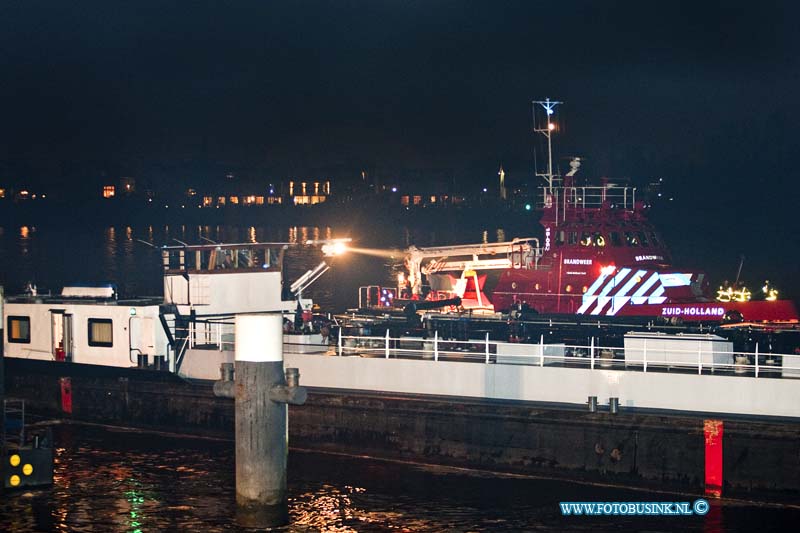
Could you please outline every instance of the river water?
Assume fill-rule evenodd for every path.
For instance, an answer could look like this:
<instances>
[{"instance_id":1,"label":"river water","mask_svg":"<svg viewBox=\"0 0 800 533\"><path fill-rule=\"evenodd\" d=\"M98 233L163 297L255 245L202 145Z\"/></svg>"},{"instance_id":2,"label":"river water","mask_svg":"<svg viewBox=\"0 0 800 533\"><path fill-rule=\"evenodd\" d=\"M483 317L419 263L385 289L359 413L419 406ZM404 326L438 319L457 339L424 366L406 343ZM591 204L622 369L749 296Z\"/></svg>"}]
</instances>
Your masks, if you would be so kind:
<instances>
[{"instance_id":1,"label":"river water","mask_svg":"<svg viewBox=\"0 0 800 533\"><path fill-rule=\"evenodd\" d=\"M277 530L287 532L449 532L602 531L747 531L780 529L800 520L800 510L762 507L744 503L713 503L707 516L634 517L626 516L562 516L558 501L694 501L697 496L642 492L524 477L518 477L291 450L288 477L290 525ZM39 531L79 532L240 531L235 522L234 442L77 424L57 424L53 426L56 446L55 481L53 487L5 494L0 503L0 531L28 532Z\"/></svg>"}]
</instances>

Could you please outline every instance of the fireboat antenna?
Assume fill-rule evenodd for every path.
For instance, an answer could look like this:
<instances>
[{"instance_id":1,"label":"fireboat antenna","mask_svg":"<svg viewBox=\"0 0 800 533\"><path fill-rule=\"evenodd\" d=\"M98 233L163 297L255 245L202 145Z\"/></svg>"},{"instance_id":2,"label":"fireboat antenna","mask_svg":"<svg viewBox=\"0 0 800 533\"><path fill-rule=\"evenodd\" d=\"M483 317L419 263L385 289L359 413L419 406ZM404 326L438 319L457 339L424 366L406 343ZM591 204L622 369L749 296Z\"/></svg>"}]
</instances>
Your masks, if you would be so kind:
<instances>
[{"instance_id":1,"label":"fireboat antenna","mask_svg":"<svg viewBox=\"0 0 800 533\"><path fill-rule=\"evenodd\" d=\"M555 111L556 106L563 103L559 101L551 101L548 97L543 101L533 101L534 107L534 132L539 133L545 136L547 140L548 152L548 160L547 173L541 173L537 172L536 175L544 178L547 182L548 192L552 193L553 182L552 151L551 137L552 133L555 128L555 124L550 120ZM546 121L541 127L537 125L535 109L537 105L541 106L544 110L546 115Z\"/></svg>"}]
</instances>

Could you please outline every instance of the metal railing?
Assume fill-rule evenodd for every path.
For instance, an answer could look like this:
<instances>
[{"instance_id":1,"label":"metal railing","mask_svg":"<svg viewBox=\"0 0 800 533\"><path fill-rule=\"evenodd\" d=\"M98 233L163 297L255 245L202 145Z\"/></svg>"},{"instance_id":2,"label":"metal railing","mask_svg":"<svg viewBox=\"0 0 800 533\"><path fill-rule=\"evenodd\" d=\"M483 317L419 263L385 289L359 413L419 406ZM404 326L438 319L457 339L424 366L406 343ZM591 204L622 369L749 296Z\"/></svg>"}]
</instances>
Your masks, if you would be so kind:
<instances>
[{"instance_id":1,"label":"metal railing","mask_svg":"<svg viewBox=\"0 0 800 533\"><path fill-rule=\"evenodd\" d=\"M432 338L391 337L388 329L384 336L339 335L335 354L342 356L381 357L387 359L423 359L437 361L443 360L492 364L512 364L530 366L558 366L562 367L650 372L677 371L704 375L712 373L754 377L800 378L800 354L760 353L757 344L754 352L732 351L711 349L705 344L696 349L663 348L649 349L646 344L632 348L601 346L593 337L588 345L546 344L542 336L538 344L509 343L490 340L488 334L484 340L456 340L440 338L437 331Z\"/></svg>"},{"instance_id":2,"label":"metal railing","mask_svg":"<svg viewBox=\"0 0 800 533\"><path fill-rule=\"evenodd\" d=\"M488 332L483 339L461 340L442 338L437 330L430 338L410 337L392 337L389 329L381 336L341 334L341 329L334 347L329 353L341 356L355 356L391 359L412 359L534 366L559 366L569 368L655 372L671 371L696 373L700 375L713 374L730 374L738 376L800 378L800 355L763 352L756 343L754 352L721 350L706 342L691 349L655 347L648 346L647 342L626 347L601 345L593 336L588 345L575 345L560 343L545 343L543 335L537 343L510 343L490 339ZM189 347L222 351L235 349L234 324L226 319L190 322L186 339Z\"/></svg>"}]
</instances>

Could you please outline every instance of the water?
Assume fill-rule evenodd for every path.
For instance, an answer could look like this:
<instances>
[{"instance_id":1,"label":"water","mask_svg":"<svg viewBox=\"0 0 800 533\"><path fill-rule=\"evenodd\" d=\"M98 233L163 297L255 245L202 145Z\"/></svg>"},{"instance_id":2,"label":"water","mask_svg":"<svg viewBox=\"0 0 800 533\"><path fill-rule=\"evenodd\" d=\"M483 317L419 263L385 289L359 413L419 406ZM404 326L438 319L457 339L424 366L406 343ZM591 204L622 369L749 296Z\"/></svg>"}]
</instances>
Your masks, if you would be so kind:
<instances>
[{"instance_id":1,"label":"water","mask_svg":"<svg viewBox=\"0 0 800 533\"><path fill-rule=\"evenodd\" d=\"M288 477L290 525L278 530L286 532L461 532L578 531L672 531L676 529L695 531L744 531L777 529L800 518L799 510L760 507L738 503L714 504L706 517L562 517L558 501L694 501L694 496L641 492L522 477L506 477L467 471L297 451L290 452ZM239 531L234 519L235 503L234 450L232 442L83 425L63 424L53 427L56 446L55 482L52 487L4 495L0 506L0 531L148 532L153 531Z\"/></svg>"}]
</instances>

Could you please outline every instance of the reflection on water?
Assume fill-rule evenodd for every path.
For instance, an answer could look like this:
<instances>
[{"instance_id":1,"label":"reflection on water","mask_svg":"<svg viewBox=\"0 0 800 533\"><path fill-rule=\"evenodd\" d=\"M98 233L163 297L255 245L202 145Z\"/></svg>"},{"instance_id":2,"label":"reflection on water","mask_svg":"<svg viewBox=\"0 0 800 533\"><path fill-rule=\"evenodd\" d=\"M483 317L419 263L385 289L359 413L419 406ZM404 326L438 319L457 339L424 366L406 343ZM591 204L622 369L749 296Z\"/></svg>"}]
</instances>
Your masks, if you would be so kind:
<instances>
[{"instance_id":1,"label":"reflection on water","mask_svg":"<svg viewBox=\"0 0 800 533\"><path fill-rule=\"evenodd\" d=\"M511 532L540 530L617 531L670 531L767 530L800 518L800 511L714 503L707 517L562 517L557 501L671 501L672 496L519 477L502 477L465 471L292 451L289 462L288 482L291 525L279 530L288 533L313 532ZM234 451L233 442L180 437L91 426L64 424L53 427L56 446L55 484L50 488L4 495L0 505L0 531L87 531L112 532L187 531L239 531L234 522L235 504Z\"/></svg>"}]
</instances>

